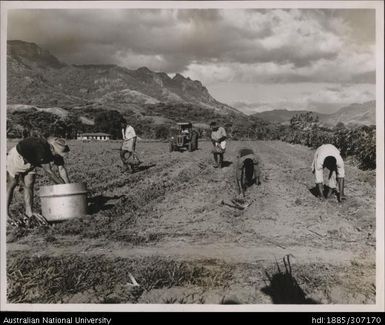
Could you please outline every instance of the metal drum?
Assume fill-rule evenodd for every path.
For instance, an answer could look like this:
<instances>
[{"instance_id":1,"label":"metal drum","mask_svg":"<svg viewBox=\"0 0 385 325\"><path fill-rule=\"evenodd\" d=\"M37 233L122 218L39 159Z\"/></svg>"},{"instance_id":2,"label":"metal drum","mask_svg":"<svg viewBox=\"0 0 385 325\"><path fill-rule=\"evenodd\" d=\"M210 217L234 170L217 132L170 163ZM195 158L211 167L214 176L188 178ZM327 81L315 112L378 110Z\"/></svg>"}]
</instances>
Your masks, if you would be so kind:
<instances>
[{"instance_id":1,"label":"metal drum","mask_svg":"<svg viewBox=\"0 0 385 325\"><path fill-rule=\"evenodd\" d=\"M68 184L61 184L46 186L42 186L40 189L39 194L41 202L42 215L50 222L66 220L85 215L87 214L87 194L86 185L83 183L70 183Z\"/></svg>"}]
</instances>

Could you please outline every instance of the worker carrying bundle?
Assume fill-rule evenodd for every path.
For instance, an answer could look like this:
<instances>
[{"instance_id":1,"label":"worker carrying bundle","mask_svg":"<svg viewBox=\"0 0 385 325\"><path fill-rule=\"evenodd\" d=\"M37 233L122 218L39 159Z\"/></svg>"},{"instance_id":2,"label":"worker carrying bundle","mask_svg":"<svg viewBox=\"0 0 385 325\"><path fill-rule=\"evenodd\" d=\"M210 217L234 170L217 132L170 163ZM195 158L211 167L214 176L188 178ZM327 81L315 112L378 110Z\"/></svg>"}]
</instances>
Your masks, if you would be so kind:
<instances>
[{"instance_id":1,"label":"worker carrying bundle","mask_svg":"<svg viewBox=\"0 0 385 325\"><path fill-rule=\"evenodd\" d=\"M136 148L137 136L135 131L133 127L124 121L121 123L122 129L122 136L123 142L120 151L120 157L122 161L124 168L127 170L133 171L133 168L141 164L141 162L136 152ZM125 155L128 154L128 157Z\"/></svg>"},{"instance_id":2,"label":"worker carrying bundle","mask_svg":"<svg viewBox=\"0 0 385 325\"><path fill-rule=\"evenodd\" d=\"M225 129L222 127L217 126L216 122L212 122L210 123L211 133L211 140L213 145L213 149L212 151L214 158L215 163L214 166L216 168L221 168L223 167L223 163L224 155L226 148L226 143L227 135Z\"/></svg>"}]
</instances>

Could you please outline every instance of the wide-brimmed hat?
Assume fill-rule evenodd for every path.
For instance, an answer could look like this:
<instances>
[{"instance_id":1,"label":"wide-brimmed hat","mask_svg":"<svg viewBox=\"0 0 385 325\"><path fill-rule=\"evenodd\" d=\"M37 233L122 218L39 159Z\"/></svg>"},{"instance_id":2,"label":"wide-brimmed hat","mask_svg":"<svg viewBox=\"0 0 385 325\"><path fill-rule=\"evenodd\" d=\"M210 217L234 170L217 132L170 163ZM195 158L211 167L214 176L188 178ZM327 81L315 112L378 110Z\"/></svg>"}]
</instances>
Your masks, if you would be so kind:
<instances>
[{"instance_id":1,"label":"wide-brimmed hat","mask_svg":"<svg viewBox=\"0 0 385 325\"><path fill-rule=\"evenodd\" d=\"M66 144L65 139L61 138L51 137L46 140L53 146L53 147L56 153L61 156L65 156L63 155L71 150L69 148Z\"/></svg>"}]
</instances>

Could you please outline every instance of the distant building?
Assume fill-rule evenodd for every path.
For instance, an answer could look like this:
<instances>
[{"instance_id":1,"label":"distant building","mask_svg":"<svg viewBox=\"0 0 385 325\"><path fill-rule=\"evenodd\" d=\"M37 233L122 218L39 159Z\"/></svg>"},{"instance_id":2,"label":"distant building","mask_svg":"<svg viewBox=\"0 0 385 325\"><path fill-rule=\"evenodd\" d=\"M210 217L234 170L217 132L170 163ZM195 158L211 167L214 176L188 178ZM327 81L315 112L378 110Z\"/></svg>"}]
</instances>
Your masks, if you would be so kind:
<instances>
[{"instance_id":1,"label":"distant building","mask_svg":"<svg viewBox=\"0 0 385 325\"><path fill-rule=\"evenodd\" d=\"M77 139L80 140L98 140L105 141L110 140L111 136L110 134L104 133L82 133L77 135Z\"/></svg>"}]
</instances>

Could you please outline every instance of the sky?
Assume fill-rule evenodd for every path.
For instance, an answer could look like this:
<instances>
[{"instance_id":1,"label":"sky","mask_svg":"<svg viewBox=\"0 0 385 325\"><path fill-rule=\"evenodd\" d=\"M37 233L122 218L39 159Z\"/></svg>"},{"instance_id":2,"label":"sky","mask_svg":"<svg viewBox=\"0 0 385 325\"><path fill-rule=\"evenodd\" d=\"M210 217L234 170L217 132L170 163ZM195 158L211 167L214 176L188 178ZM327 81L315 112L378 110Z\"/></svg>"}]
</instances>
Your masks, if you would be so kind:
<instances>
[{"instance_id":1,"label":"sky","mask_svg":"<svg viewBox=\"0 0 385 325\"><path fill-rule=\"evenodd\" d=\"M172 76L177 73L202 82L214 98L248 113L274 109L300 110L305 109L328 113L353 103L359 103L375 99L375 11L368 9L294 9L288 10L268 9L55 9L20 9L8 11L8 39L33 42L48 50L63 62L71 64L115 64L133 69L145 66L152 70L165 72Z\"/></svg>"}]
</instances>

